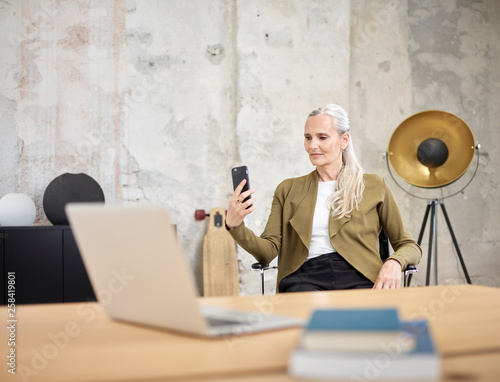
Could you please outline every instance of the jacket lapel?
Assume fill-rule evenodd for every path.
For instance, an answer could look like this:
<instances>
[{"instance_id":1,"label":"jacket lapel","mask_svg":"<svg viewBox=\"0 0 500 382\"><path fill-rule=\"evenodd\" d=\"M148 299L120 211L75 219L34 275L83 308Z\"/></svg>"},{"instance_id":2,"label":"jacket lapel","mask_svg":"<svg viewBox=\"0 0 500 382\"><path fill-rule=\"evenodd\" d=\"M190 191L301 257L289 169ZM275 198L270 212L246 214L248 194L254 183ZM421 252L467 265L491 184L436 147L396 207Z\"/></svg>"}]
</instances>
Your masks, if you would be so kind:
<instances>
[{"instance_id":1,"label":"jacket lapel","mask_svg":"<svg viewBox=\"0 0 500 382\"><path fill-rule=\"evenodd\" d=\"M330 240L339 232L343 225L349 221L350 221L350 218L346 217L340 218L342 219L333 219L330 215L329 226L329 232Z\"/></svg>"},{"instance_id":2,"label":"jacket lapel","mask_svg":"<svg viewBox=\"0 0 500 382\"><path fill-rule=\"evenodd\" d=\"M290 224L294 229L307 249L309 249L312 235L312 226L317 197L318 187L318 181L317 172L315 171L310 174L311 176L307 178L307 184L304 185L303 192L295 197L297 201L297 207L293 215L290 220Z\"/></svg>"}]
</instances>

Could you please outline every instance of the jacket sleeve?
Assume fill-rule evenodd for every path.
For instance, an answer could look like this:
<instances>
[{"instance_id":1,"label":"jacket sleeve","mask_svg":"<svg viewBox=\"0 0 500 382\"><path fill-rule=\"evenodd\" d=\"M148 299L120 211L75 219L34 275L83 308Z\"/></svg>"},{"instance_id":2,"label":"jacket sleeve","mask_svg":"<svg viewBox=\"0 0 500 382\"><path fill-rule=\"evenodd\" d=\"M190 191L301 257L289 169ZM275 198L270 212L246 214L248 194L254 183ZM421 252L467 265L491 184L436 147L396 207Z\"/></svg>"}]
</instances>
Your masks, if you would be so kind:
<instances>
[{"instance_id":1,"label":"jacket sleeve","mask_svg":"<svg viewBox=\"0 0 500 382\"><path fill-rule=\"evenodd\" d=\"M422 252L420 247L413 238L405 222L392 192L384 179L384 202L380 205L379 214L381 223L385 230L395 252L389 258L397 260L402 266L403 271L409 265L415 265L419 263L422 256Z\"/></svg>"},{"instance_id":2,"label":"jacket sleeve","mask_svg":"<svg viewBox=\"0 0 500 382\"><path fill-rule=\"evenodd\" d=\"M279 185L274 194L271 210L266 226L263 232L259 237L253 231L246 227L244 222L237 227L229 231L230 234L238 245L255 257L257 261L268 264L277 256L281 247L282 230L283 193Z\"/></svg>"}]
</instances>

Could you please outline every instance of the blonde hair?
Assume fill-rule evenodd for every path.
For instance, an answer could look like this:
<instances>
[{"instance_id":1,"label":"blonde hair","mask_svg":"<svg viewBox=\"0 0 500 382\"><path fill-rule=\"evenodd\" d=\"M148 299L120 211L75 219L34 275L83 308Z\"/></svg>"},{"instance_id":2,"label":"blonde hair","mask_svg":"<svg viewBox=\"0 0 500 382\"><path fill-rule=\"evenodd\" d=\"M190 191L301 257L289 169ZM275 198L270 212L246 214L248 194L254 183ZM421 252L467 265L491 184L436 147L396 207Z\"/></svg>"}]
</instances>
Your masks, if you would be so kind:
<instances>
[{"instance_id":1,"label":"blonde hair","mask_svg":"<svg viewBox=\"0 0 500 382\"><path fill-rule=\"evenodd\" d=\"M342 154L342 159L343 165L337 180L336 190L327 198L326 204L330 211L331 215L334 219L340 219L344 217L350 217L351 212L358 209L364 189L363 176L363 171L358 161L353 148L352 137L350 137L348 144ZM336 131L341 135L350 131L349 120L348 116L344 109L338 105L334 104L330 104L320 107L310 113L309 116L324 115L329 115L333 120Z\"/></svg>"}]
</instances>

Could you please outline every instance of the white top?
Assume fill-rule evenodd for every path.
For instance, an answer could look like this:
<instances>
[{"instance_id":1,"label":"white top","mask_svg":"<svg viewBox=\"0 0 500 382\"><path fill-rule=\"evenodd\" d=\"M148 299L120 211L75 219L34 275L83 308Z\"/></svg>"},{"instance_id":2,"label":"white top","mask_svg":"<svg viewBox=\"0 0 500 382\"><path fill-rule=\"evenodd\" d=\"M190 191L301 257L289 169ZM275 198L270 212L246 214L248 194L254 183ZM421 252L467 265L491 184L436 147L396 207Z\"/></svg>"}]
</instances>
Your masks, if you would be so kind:
<instances>
[{"instance_id":1,"label":"white top","mask_svg":"<svg viewBox=\"0 0 500 382\"><path fill-rule=\"evenodd\" d=\"M322 182L318 182L318 191L317 200L314 213L312 231L312 236L307 260L328 253L336 252L330 243L329 232L329 221L330 211L326 205L326 201L329 195L333 193L335 189L337 181Z\"/></svg>"}]
</instances>

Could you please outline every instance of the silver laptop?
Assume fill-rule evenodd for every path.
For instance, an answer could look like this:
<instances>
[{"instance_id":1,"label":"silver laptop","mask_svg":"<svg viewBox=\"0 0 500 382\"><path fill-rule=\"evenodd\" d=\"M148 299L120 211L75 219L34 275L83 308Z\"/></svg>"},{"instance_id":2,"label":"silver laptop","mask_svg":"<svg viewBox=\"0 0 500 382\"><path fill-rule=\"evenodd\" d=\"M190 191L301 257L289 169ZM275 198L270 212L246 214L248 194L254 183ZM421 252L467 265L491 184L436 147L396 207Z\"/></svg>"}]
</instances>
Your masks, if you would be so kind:
<instances>
[{"instance_id":1,"label":"silver laptop","mask_svg":"<svg viewBox=\"0 0 500 382\"><path fill-rule=\"evenodd\" d=\"M66 212L93 288L99 301L108 315L114 319L203 336L239 335L248 333L303 325L305 321L295 318L265 314L256 307L253 312L239 311L199 305L194 279L185 259L178 246L175 233L167 211L159 207L120 207L86 203L66 205Z\"/></svg>"}]
</instances>

